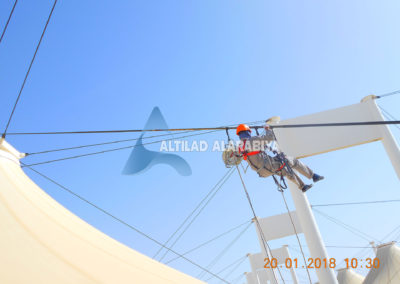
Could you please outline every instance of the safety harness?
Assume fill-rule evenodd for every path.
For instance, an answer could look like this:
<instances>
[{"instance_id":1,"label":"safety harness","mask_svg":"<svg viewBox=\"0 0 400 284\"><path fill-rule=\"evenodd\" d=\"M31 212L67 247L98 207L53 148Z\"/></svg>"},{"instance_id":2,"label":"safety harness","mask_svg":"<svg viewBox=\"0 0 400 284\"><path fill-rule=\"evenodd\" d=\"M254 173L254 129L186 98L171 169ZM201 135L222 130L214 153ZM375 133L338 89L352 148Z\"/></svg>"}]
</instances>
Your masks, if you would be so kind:
<instances>
[{"instance_id":1,"label":"safety harness","mask_svg":"<svg viewBox=\"0 0 400 284\"><path fill-rule=\"evenodd\" d=\"M260 151L254 151L248 152L245 150L245 146L247 141L247 139L245 139L242 146L239 146L238 153L239 151L239 154L243 155L243 159L246 160L247 160L248 155L249 156L256 155L262 152Z\"/></svg>"},{"instance_id":2,"label":"safety harness","mask_svg":"<svg viewBox=\"0 0 400 284\"><path fill-rule=\"evenodd\" d=\"M272 170L266 167L266 159L263 159L264 163L262 167L258 168L249 160L248 161L248 156L251 156L259 154L265 154L264 151L253 151L249 152L245 150L246 143L248 139L244 139L242 145L238 147L238 152L243 158L245 160L255 169L258 174L263 169L265 169L271 173L274 180L277 186L279 191L283 192L283 190L288 188L281 170L285 169L290 174L294 174L293 170L290 166L284 153L276 151L276 150L269 146L265 148L277 155L273 158L280 162L280 167L276 171L272 171ZM231 140L229 134L229 130L230 129L226 128L226 132L228 139L228 145ZM232 152L227 153L230 158L234 155L237 155ZM258 128L255 127L256 132L258 137L259 135ZM275 176L279 174L280 180ZM237 166L237 163L234 164ZM272 169L272 164L271 167Z\"/></svg>"},{"instance_id":3,"label":"safety harness","mask_svg":"<svg viewBox=\"0 0 400 284\"><path fill-rule=\"evenodd\" d=\"M242 155L244 160L248 161L249 164L254 168L255 168L257 173L259 173L262 169L266 169L268 171L272 173L272 176L277 186L279 191L282 191L287 188L287 185L283 176L282 171L285 167L289 173L293 172L291 168L287 162L287 160L284 153L278 152L271 148L272 147L267 146L265 147L269 150L275 153L276 155L274 158L278 160L281 164L281 165L276 171L272 171L268 168L267 168L265 164L265 160L264 158L264 163L262 167L259 168L254 165L248 158L248 156L251 156L263 153L262 151L253 151L249 152L245 150L247 139L244 139L242 145L238 147L238 152ZM277 178L275 175L276 175L280 176L280 180L279 182Z\"/></svg>"}]
</instances>

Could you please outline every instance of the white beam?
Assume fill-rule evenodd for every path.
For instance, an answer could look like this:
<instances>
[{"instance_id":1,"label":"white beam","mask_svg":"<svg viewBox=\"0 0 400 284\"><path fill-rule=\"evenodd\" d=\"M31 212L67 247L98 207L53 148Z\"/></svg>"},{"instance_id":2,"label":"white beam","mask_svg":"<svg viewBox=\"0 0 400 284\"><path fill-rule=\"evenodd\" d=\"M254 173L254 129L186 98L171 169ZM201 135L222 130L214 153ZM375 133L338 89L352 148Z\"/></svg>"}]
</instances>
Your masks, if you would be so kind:
<instances>
[{"instance_id":1,"label":"white beam","mask_svg":"<svg viewBox=\"0 0 400 284\"><path fill-rule=\"evenodd\" d=\"M246 272L245 274L247 282L247 284L259 284L258 277L257 279L257 274L254 272Z\"/></svg>"},{"instance_id":2,"label":"white beam","mask_svg":"<svg viewBox=\"0 0 400 284\"><path fill-rule=\"evenodd\" d=\"M248 256L252 272L268 271L269 272L268 277L272 279L273 277L270 270L271 269L267 269L264 267L266 262L264 261L265 257L266 256L262 253L258 253L254 254L249 254ZM285 245L280 248L271 250L271 253L272 257L277 259L277 264L282 266L285 267L285 263L287 258L291 259L291 256L287 245ZM289 268L292 277L293 283L297 284L298 282L297 276L295 272L293 265L290 269Z\"/></svg>"},{"instance_id":3,"label":"white beam","mask_svg":"<svg viewBox=\"0 0 400 284\"><path fill-rule=\"evenodd\" d=\"M265 255L269 258L271 259L272 257L266 243L264 243L262 236L264 233L264 231L261 227L261 233L259 229L258 230L257 222L255 222L256 226L256 230L259 241L263 255ZM273 284L279 284L278 275L277 277L276 269L270 268L272 269L268 269L268 271L271 271L273 275L271 282ZM257 220L259 220L258 216L257 218L256 216Z\"/></svg>"},{"instance_id":4,"label":"white beam","mask_svg":"<svg viewBox=\"0 0 400 284\"><path fill-rule=\"evenodd\" d=\"M294 235L295 233L290 217L292 218L295 225L297 233L302 233L302 231L297 215L295 211L291 211L289 217L289 213L285 213L264 218L259 218L259 222L262 229L265 237L267 241L278 239L289 236Z\"/></svg>"}]
</instances>

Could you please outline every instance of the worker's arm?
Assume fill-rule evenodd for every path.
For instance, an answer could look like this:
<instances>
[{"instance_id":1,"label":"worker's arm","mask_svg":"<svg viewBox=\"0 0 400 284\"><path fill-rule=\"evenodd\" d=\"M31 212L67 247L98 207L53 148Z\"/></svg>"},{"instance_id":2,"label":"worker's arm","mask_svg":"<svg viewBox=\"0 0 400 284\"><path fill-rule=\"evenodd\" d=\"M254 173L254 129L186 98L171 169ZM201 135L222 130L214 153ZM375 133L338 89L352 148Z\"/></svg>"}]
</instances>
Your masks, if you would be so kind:
<instances>
[{"instance_id":1,"label":"worker's arm","mask_svg":"<svg viewBox=\"0 0 400 284\"><path fill-rule=\"evenodd\" d=\"M253 137L256 138L258 138L259 141L267 142L268 143L275 140L275 136L273 132L269 127L270 126L267 126L263 129L265 129L265 134Z\"/></svg>"},{"instance_id":2,"label":"worker's arm","mask_svg":"<svg viewBox=\"0 0 400 284\"><path fill-rule=\"evenodd\" d=\"M269 129L265 129L265 133L266 134L262 135L263 139L269 142L274 141L275 141L275 136L273 131Z\"/></svg>"},{"instance_id":3,"label":"worker's arm","mask_svg":"<svg viewBox=\"0 0 400 284\"><path fill-rule=\"evenodd\" d=\"M264 135L254 136L249 139L249 143L246 143L246 151L250 152L251 151L263 151L268 143L275 140L275 137L272 131L270 130L266 130L266 132Z\"/></svg>"}]
</instances>

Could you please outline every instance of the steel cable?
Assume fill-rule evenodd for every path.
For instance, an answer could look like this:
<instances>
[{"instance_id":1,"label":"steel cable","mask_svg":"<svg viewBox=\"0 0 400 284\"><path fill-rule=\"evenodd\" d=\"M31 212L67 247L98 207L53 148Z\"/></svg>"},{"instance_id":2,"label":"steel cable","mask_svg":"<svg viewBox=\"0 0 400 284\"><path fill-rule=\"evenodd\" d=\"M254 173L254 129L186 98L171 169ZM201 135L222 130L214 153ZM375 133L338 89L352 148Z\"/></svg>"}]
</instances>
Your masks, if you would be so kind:
<instances>
[{"instance_id":1,"label":"steel cable","mask_svg":"<svg viewBox=\"0 0 400 284\"><path fill-rule=\"evenodd\" d=\"M252 224L253 223L249 223L228 245L212 260L206 268L209 270L213 268L217 263L229 250L240 238L250 227ZM198 276L200 279L205 276L205 274L203 270Z\"/></svg>"},{"instance_id":2,"label":"steel cable","mask_svg":"<svg viewBox=\"0 0 400 284\"><path fill-rule=\"evenodd\" d=\"M313 209L314 211L318 213L322 216L334 223L342 227L356 235L368 241L373 240L379 241L377 239L363 232L358 229L351 226L343 222L328 215L327 214L316 209Z\"/></svg>"},{"instance_id":3,"label":"steel cable","mask_svg":"<svg viewBox=\"0 0 400 284\"><path fill-rule=\"evenodd\" d=\"M244 189L245 193L247 199L253 214L254 220L258 229L262 242L264 249L268 257L269 257L273 258L272 251L267 241L266 240L265 236L260 224L251 200L250 196L248 192L242 176L241 174L238 166L236 166L237 171L239 175L242 185ZM279 273L281 279L285 284L285 281L280 270L279 266L277 266L277 269ZM274 271L272 271L275 279L275 282L278 283Z\"/></svg>"},{"instance_id":4,"label":"steel cable","mask_svg":"<svg viewBox=\"0 0 400 284\"><path fill-rule=\"evenodd\" d=\"M182 253L182 255L186 255L200 248L205 246L214 241L230 233L243 226L244 225L249 223L249 221L248 221L234 227L229 230L224 232L209 240L189 250L184 253ZM168 260L170 261L165 262L165 264L168 264L180 258L181 257L175 257L175 258ZM217 274L219 274L218 272Z\"/></svg>"},{"instance_id":5,"label":"steel cable","mask_svg":"<svg viewBox=\"0 0 400 284\"><path fill-rule=\"evenodd\" d=\"M44 132L20 132L8 133L8 135L49 135L72 134L93 134L116 133L126 133L147 132L188 131L215 130L222 131L229 130L233 130L237 127L229 126L222 126L220 127L209 127L187 128L180 128L158 129L134 129L112 130L76 131ZM270 129L285 128L297 128L320 127L336 127L359 126L382 125L393 125L400 124L400 121L376 121L354 122L343 122L321 123L297 124L288 124L270 125ZM265 126L255 125L250 128L259 129Z\"/></svg>"},{"instance_id":6,"label":"steel cable","mask_svg":"<svg viewBox=\"0 0 400 284\"><path fill-rule=\"evenodd\" d=\"M74 146L70 147L53 149L49 150L34 152L29 153L31 152L26 153L26 156L30 155L29 156L41 154L64 151L69 150L73 150L91 147L101 146L106 145L119 143L135 141L142 139L142 140L161 137L165 136L169 136L173 135L172 133L168 133L166 134L162 134L139 138L133 138L129 139L117 140L105 142L91 144L87 144L78 146ZM185 132L181 132L180 134L188 133L194 131L187 131Z\"/></svg>"},{"instance_id":7,"label":"steel cable","mask_svg":"<svg viewBox=\"0 0 400 284\"><path fill-rule=\"evenodd\" d=\"M179 231L193 215L214 191L218 186L227 176L230 172L230 170L228 170L223 176L212 188L207 194L198 204L192 211L184 220L172 234L168 237L167 241L164 242L164 245L167 245L169 242ZM161 252L162 248L161 248L153 255L153 259L154 258Z\"/></svg>"},{"instance_id":8,"label":"steel cable","mask_svg":"<svg viewBox=\"0 0 400 284\"><path fill-rule=\"evenodd\" d=\"M19 101L26 82L31 70L33 64L42 41L46 31L57 2L57 0L55 0L53 4L52 8L48 17L44 28L42 32L41 36L34 53L33 58L32 58L24 79L22 84L10 115L4 131L2 135L3 138L5 138L7 133L7 131Z\"/></svg>"},{"instance_id":9,"label":"steel cable","mask_svg":"<svg viewBox=\"0 0 400 284\"><path fill-rule=\"evenodd\" d=\"M172 244L171 247L174 247L175 245L189 228L201 213L211 201L230 177L232 175L233 171L230 171L227 176L218 187L210 197L207 201L197 213L185 228L179 235ZM161 261L165 258L168 253L168 251L166 251L162 257L160 258L160 262Z\"/></svg>"},{"instance_id":10,"label":"steel cable","mask_svg":"<svg viewBox=\"0 0 400 284\"><path fill-rule=\"evenodd\" d=\"M141 146L153 144L157 143L161 143L165 141L177 140L175 139L177 138L172 138L168 139L160 140L144 143L142 143L137 145L133 145L122 147L105 150L89 153L72 156L68 157L50 160L31 164L26 165L29 166L34 166L46 164L56 162L68 160L73 159L90 156L106 153L111 152L128 149L133 148L137 146ZM178 138L184 138L202 135L210 133L216 131L207 131L209 132L195 133L197 134L188 135L177 137Z\"/></svg>"},{"instance_id":11,"label":"steel cable","mask_svg":"<svg viewBox=\"0 0 400 284\"><path fill-rule=\"evenodd\" d=\"M356 202L340 203L322 204L311 205L312 208L317 207L321 207L336 206L355 205L375 204L382 203L400 202L400 199L395 199L391 200L382 200L372 201Z\"/></svg>"},{"instance_id":12,"label":"steel cable","mask_svg":"<svg viewBox=\"0 0 400 284\"><path fill-rule=\"evenodd\" d=\"M380 98L391 96L398 94L400 94L400 90L399 90L392 92L377 96L375 97Z\"/></svg>"},{"instance_id":13,"label":"steel cable","mask_svg":"<svg viewBox=\"0 0 400 284\"><path fill-rule=\"evenodd\" d=\"M4 36L10 21L13 14L18 1L19 0L15 0L14 4L7 20L4 28L0 37L0 45Z\"/></svg>"},{"instance_id":14,"label":"steel cable","mask_svg":"<svg viewBox=\"0 0 400 284\"><path fill-rule=\"evenodd\" d=\"M187 261L197 267L222 281L229 284L229 282L217 275L190 259L175 251L170 248L163 245L163 244L147 234L138 229L132 225L131 225L102 208L81 196L71 190L45 175L35 169L32 168L27 165L24 166L26 167L47 180L56 185L60 188L76 197L82 201L86 203L110 217L116 221L129 228L146 238L150 240L158 245L179 256L183 259Z\"/></svg>"}]
</instances>

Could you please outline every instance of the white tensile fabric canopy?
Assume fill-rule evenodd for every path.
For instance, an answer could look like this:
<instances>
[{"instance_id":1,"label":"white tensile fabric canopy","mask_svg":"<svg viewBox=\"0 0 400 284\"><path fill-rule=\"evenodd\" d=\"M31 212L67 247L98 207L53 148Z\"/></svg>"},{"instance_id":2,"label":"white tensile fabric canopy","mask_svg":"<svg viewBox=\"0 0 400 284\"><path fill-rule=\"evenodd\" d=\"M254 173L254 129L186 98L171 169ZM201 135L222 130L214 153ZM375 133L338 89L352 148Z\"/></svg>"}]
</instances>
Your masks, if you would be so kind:
<instances>
[{"instance_id":1,"label":"white tensile fabric canopy","mask_svg":"<svg viewBox=\"0 0 400 284\"><path fill-rule=\"evenodd\" d=\"M0 140L0 283L14 284L51 283L63 284L68 283L108 283L112 284L133 283L142 284L153 283L157 284L166 283L199 284L203 282L171 268L135 251L111 238L80 219L55 201L26 176L19 165L19 153L6 142Z\"/></svg>"},{"instance_id":2,"label":"white tensile fabric canopy","mask_svg":"<svg viewBox=\"0 0 400 284\"><path fill-rule=\"evenodd\" d=\"M338 272L337 277L339 284L362 284L364 280L364 278L363 276L358 274L351 269L350 269L342 268L344 269L339 269Z\"/></svg>"},{"instance_id":3,"label":"white tensile fabric canopy","mask_svg":"<svg viewBox=\"0 0 400 284\"><path fill-rule=\"evenodd\" d=\"M372 268L367 275L363 284L380 284L384 283L391 284L396 284L400 283L400 248L393 243L387 243L389 244L384 244L378 247L377 250L376 258L379 259L379 268Z\"/></svg>"}]
</instances>

